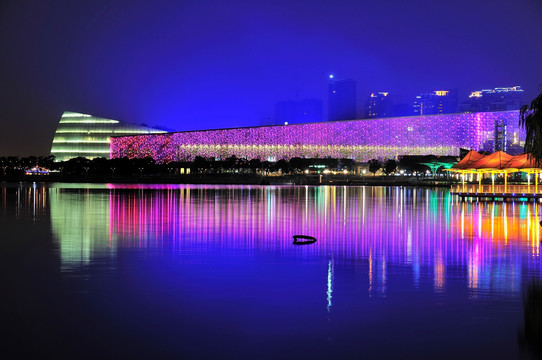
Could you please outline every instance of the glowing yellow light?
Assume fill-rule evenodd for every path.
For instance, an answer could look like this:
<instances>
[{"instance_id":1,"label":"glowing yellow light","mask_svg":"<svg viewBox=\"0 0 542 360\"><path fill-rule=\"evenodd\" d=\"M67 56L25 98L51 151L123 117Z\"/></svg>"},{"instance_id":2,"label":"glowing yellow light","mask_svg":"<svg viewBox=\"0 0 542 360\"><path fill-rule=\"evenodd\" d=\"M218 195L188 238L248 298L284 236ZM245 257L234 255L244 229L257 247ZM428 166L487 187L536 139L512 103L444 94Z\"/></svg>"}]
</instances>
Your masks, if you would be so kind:
<instances>
[{"instance_id":1,"label":"glowing yellow light","mask_svg":"<svg viewBox=\"0 0 542 360\"><path fill-rule=\"evenodd\" d=\"M70 112L65 112L62 116L62 118L69 117L91 117L91 115L87 114L78 113Z\"/></svg>"},{"instance_id":2,"label":"glowing yellow light","mask_svg":"<svg viewBox=\"0 0 542 360\"><path fill-rule=\"evenodd\" d=\"M109 120L103 119L105 120L62 120L58 123L63 124L115 124L119 123L119 121L113 120Z\"/></svg>"}]
</instances>

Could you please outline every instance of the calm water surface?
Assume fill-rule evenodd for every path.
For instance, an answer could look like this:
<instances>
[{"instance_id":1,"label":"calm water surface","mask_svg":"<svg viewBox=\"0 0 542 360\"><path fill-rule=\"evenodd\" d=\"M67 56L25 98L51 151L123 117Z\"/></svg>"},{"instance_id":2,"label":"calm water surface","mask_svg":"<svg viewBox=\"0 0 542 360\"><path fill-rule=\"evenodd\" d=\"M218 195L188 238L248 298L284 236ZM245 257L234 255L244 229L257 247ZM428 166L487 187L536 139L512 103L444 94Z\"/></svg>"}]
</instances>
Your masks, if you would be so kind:
<instances>
[{"instance_id":1,"label":"calm water surface","mask_svg":"<svg viewBox=\"0 0 542 360\"><path fill-rule=\"evenodd\" d=\"M313 187L96 185L84 184L2 184L0 190L2 314L2 352L94 358L130 357L135 358L191 358L288 359L294 358L381 359L406 358L432 359L535 358L540 354L542 301L540 250L540 203L458 202L444 189L392 187ZM293 246L291 237L297 233L317 237L315 245Z\"/></svg>"}]
</instances>

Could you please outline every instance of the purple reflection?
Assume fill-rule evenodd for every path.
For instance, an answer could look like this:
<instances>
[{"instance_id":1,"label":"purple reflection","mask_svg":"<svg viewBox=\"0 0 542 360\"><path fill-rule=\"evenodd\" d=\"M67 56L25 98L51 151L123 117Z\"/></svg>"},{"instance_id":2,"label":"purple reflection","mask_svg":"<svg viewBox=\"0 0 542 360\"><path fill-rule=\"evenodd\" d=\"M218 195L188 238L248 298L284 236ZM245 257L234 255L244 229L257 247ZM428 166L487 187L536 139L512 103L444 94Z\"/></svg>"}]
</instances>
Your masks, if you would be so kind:
<instances>
[{"instance_id":1,"label":"purple reflection","mask_svg":"<svg viewBox=\"0 0 542 360\"><path fill-rule=\"evenodd\" d=\"M9 264L2 278L10 304L4 310L18 349L29 345L45 352L53 344L76 354L82 350L92 358L111 352L146 357L139 354L162 354L184 358L285 358L380 358L516 358L519 325L521 329L522 287L540 278L539 243L540 203L511 203L455 202L444 189L346 187L170 186L164 188L111 186L88 189L85 185L70 184L42 190L31 187L6 188L0 194L0 219L3 231L3 264ZM318 237L317 244L294 247L292 235L300 233ZM35 331L36 318L44 322Z\"/></svg>"},{"instance_id":2,"label":"purple reflection","mask_svg":"<svg viewBox=\"0 0 542 360\"><path fill-rule=\"evenodd\" d=\"M302 257L324 256L340 261L369 261L369 294L382 294L386 293L388 266L393 265L411 266L414 286L419 281L420 271L432 273L434 292L445 291L448 268L463 269L461 274L475 297L488 290L516 293L520 291L520 277L524 271L540 273L539 251L540 233L538 221L541 206L537 203L473 203L452 201L447 190L373 187L255 187L233 186L224 187L179 185L147 188L133 192L113 185L110 200L110 226L121 247L171 247L181 254L185 251L200 253L204 257L206 251L219 249L225 253L275 252ZM318 239L317 243L301 248L292 246L293 234L311 235Z\"/></svg>"}]
</instances>

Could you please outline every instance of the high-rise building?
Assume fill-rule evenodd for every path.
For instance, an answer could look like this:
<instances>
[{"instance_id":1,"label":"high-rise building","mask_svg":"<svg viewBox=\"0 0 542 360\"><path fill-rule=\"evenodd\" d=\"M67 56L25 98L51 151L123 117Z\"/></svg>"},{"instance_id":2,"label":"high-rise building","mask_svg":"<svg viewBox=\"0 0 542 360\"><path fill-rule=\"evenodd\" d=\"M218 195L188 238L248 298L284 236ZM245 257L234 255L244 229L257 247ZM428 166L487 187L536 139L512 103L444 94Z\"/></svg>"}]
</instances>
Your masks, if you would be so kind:
<instances>
[{"instance_id":1,"label":"high-rise building","mask_svg":"<svg viewBox=\"0 0 542 360\"><path fill-rule=\"evenodd\" d=\"M512 87L509 87L472 91L468 98L462 105L462 112L482 112L505 111L518 110L523 105L524 97L524 90L519 86Z\"/></svg>"},{"instance_id":2,"label":"high-rise building","mask_svg":"<svg viewBox=\"0 0 542 360\"><path fill-rule=\"evenodd\" d=\"M416 97L413 103L413 115L417 116L420 115L425 115L448 114L457 112L457 90L437 90L430 93L423 93L417 96Z\"/></svg>"},{"instance_id":3,"label":"high-rise building","mask_svg":"<svg viewBox=\"0 0 542 360\"><path fill-rule=\"evenodd\" d=\"M388 117L393 116L393 105L390 96L389 92L374 92L376 93L371 93L366 103L365 118L384 118Z\"/></svg>"},{"instance_id":4,"label":"high-rise building","mask_svg":"<svg viewBox=\"0 0 542 360\"><path fill-rule=\"evenodd\" d=\"M329 76L328 97L328 117L329 121L344 120L352 120L357 118L356 103L356 81L349 79L336 79L333 74Z\"/></svg>"},{"instance_id":5,"label":"high-rise building","mask_svg":"<svg viewBox=\"0 0 542 360\"><path fill-rule=\"evenodd\" d=\"M275 122L278 124L289 124L304 123L319 122L323 121L323 103L321 99L305 99L298 101L281 101L276 103L275 108Z\"/></svg>"}]
</instances>

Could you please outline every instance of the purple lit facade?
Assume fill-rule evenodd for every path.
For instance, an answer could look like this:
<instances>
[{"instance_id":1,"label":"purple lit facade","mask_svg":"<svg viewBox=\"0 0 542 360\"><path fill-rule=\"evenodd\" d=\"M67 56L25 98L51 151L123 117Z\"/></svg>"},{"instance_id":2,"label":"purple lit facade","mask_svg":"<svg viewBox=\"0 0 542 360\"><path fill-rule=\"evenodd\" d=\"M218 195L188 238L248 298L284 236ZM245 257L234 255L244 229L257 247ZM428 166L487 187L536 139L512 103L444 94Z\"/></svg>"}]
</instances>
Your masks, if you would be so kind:
<instances>
[{"instance_id":1,"label":"purple lit facade","mask_svg":"<svg viewBox=\"0 0 542 360\"><path fill-rule=\"evenodd\" d=\"M497 121L506 124L506 136L508 147L520 149L525 137L524 131L520 130L518 125L519 117L518 111L506 111L389 118L286 125L178 132L174 133L117 137L111 137L111 158L135 158L152 157L158 162L189 161L198 156L224 159L233 155L239 158L270 160L289 159L295 157L320 158L328 157L339 158L351 158L357 161L367 161L374 158L394 158L400 155L459 155L459 148L492 151L495 137L495 125Z\"/></svg>"}]
</instances>

